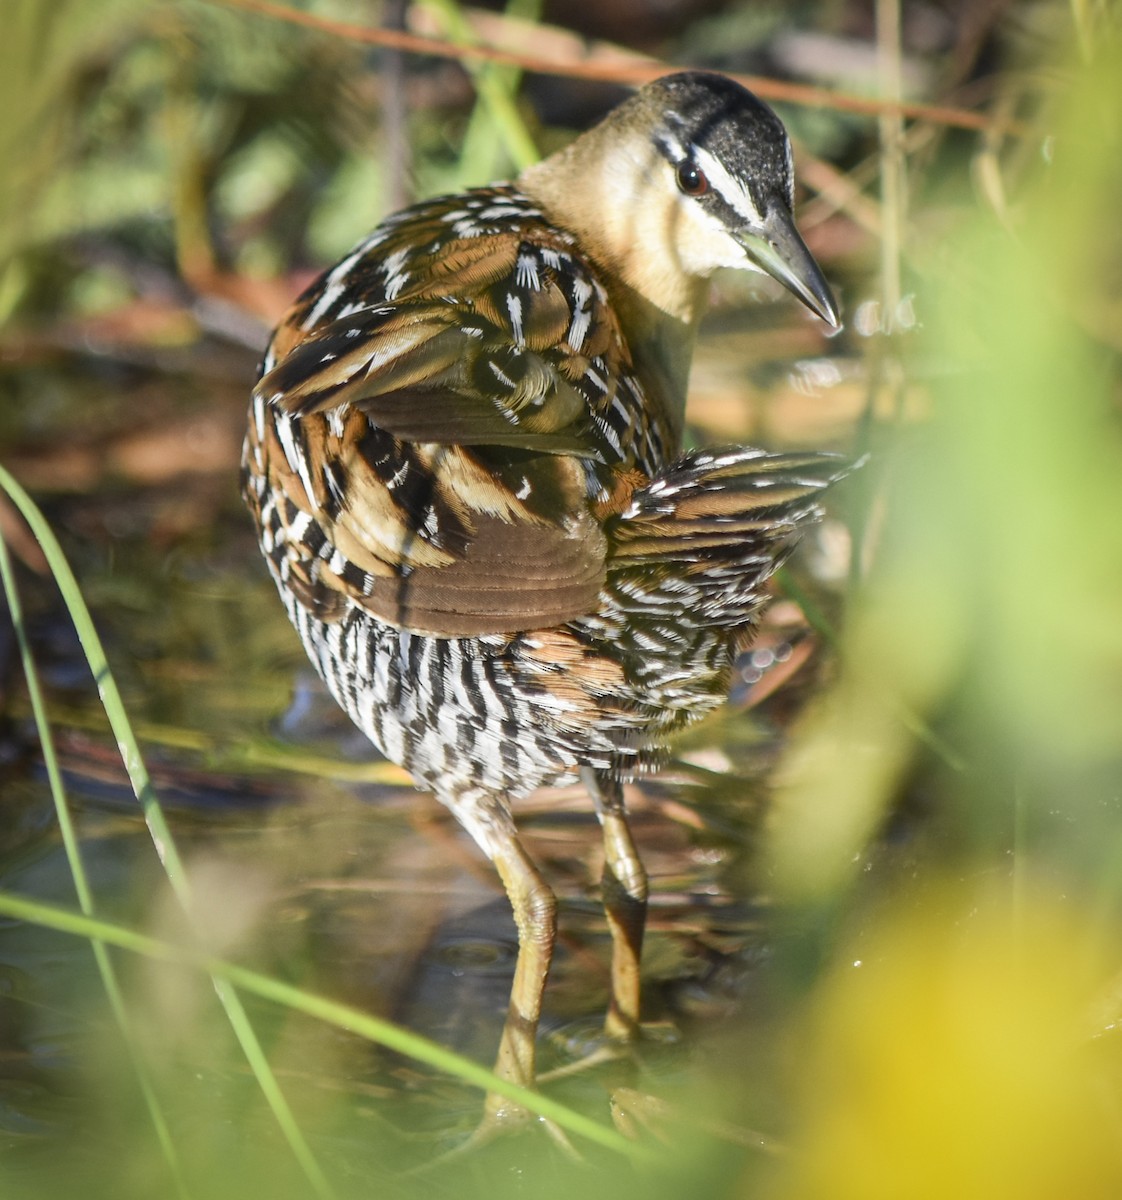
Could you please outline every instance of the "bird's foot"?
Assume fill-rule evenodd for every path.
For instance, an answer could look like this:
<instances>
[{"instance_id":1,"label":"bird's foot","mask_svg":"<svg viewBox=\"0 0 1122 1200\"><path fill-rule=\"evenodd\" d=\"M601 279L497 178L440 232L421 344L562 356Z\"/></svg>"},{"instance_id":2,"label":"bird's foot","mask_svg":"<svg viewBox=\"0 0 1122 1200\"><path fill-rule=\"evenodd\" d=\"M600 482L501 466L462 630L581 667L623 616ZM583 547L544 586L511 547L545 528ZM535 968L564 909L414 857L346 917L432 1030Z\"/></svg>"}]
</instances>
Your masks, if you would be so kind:
<instances>
[{"instance_id":1,"label":"bird's foot","mask_svg":"<svg viewBox=\"0 0 1122 1200\"><path fill-rule=\"evenodd\" d=\"M470 1148L484 1145L498 1137L517 1132L524 1132L536 1129L544 1130L561 1152L574 1161L583 1161L582 1157L574 1147L565 1132L553 1121L532 1112L523 1106L504 1097L491 1094L487 1099L482 1120L465 1145Z\"/></svg>"},{"instance_id":2,"label":"bird's foot","mask_svg":"<svg viewBox=\"0 0 1122 1200\"><path fill-rule=\"evenodd\" d=\"M560 1050L570 1061L539 1074L538 1079L540 1083L551 1083L607 1064L624 1065L634 1069L642 1066L645 1049L671 1045L680 1040L677 1028L671 1022L644 1022L625 1036L621 1036L601 1026L590 1034L577 1033L566 1038Z\"/></svg>"},{"instance_id":3,"label":"bird's foot","mask_svg":"<svg viewBox=\"0 0 1122 1200\"><path fill-rule=\"evenodd\" d=\"M491 1094L487 1097L483 1116L476 1128L462 1141L407 1173L411 1175L420 1175L442 1169L458 1160L485 1150L488 1146L512 1136L532 1134L542 1130L564 1157L576 1163L583 1163L584 1159L565 1133L557 1124L502 1096Z\"/></svg>"},{"instance_id":4,"label":"bird's foot","mask_svg":"<svg viewBox=\"0 0 1122 1200\"><path fill-rule=\"evenodd\" d=\"M703 1136L773 1155L783 1152L781 1144L771 1136L750 1128L699 1114L655 1095L628 1087L614 1088L611 1097L611 1117L618 1132L635 1141L652 1138L669 1146L680 1140L683 1128L690 1128Z\"/></svg>"}]
</instances>

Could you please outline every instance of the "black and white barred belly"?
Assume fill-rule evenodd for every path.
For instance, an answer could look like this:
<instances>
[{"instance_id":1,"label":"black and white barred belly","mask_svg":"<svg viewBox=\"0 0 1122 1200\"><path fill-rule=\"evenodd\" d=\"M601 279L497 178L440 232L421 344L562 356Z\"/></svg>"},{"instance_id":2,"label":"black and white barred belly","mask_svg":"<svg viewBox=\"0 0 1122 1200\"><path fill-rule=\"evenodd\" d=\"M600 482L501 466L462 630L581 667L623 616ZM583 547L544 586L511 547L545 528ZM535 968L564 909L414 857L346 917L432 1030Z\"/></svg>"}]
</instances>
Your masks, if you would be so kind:
<instances>
[{"instance_id":1,"label":"black and white barred belly","mask_svg":"<svg viewBox=\"0 0 1122 1200\"><path fill-rule=\"evenodd\" d=\"M544 785L574 782L581 766L610 771L625 780L661 764L665 737L720 706L726 694L731 660L729 632L691 628L689 620L639 627L610 600L602 613L571 623L559 632L590 656L629 658L638 670L622 674L612 691L596 694L583 682L576 702L554 684L559 666L536 655L535 633L466 638L439 638L408 632L379 621L355 607L341 621L320 622L283 587L280 595L316 669L341 707L387 758L409 770L416 782L450 803L461 804L480 794L521 797Z\"/></svg>"}]
</instances>

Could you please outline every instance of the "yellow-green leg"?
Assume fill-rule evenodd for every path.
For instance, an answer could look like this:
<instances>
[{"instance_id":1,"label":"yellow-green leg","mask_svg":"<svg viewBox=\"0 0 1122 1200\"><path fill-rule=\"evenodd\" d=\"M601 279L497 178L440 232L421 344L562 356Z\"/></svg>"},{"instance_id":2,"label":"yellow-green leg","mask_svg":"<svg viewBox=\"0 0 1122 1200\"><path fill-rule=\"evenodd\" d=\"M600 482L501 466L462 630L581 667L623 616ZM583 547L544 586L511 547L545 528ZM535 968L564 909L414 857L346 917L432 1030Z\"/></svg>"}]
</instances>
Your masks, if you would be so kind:
<instances>
[{"instance_id":1,"label":"yellow-green leg","mask_svg":"<svg viewBox=\"0 0 1122 1200\"><path fill-rule=\"evenodd\" d=\"M489 797L469 805L460 800L452 807L457 817L495 865L511 903L518 932L519 949L507 1016L494 1068L500 1078L531 1088L535 1083L536 1040L544 992L556 936L556 899L519 841L506 801ZM488 1094L482 1131L525 1121L529 1115L522 1106L498 1094Z\"/></svg>"},{"instance_id":2,"label":"yellow-green leg","mask_svg":"<svg viewBox=\"0 0 1122 1200\"><path fill-rule=\"evenodd\" d=\"M648 879L629 830L621 783L613 776L585 768L581 776L594 800L602 829L605 859L602 875L602 896L612 941L611 978L611 995L605 1022L605 1032L616 1040L633 1040L639 1032L641 982L640 962L648 899Z\"/></svg>"}]
</instances>

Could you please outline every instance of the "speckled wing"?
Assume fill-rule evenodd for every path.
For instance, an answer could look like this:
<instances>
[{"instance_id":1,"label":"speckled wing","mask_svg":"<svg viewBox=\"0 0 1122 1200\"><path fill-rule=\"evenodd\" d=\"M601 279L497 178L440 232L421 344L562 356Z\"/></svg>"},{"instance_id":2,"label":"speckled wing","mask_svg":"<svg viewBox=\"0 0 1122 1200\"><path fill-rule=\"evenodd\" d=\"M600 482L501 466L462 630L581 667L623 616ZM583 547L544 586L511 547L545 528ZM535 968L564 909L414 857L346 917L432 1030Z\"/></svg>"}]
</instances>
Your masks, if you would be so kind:
<instances>
[{"instance_id":1,"label":"speckled wing","mask_svg":"<svg viewBox=\"0 0 1122 1200\"><path fill-rule=\"evenodd\" d=\"M321 620L340 618L352 602L398 627L447 637L509 632L556 625L594 609L605 574L606 541L589 505L611 495L619 480L633 475L635 455L622 443L630 417L621 395L637 406L626 349L602 288L562 234L546 225L525 199L502 189L416 207L391 219L304 294L274 335L255 394L246 454L246 491L274 572Z\"/></svg>"}]
</instances>

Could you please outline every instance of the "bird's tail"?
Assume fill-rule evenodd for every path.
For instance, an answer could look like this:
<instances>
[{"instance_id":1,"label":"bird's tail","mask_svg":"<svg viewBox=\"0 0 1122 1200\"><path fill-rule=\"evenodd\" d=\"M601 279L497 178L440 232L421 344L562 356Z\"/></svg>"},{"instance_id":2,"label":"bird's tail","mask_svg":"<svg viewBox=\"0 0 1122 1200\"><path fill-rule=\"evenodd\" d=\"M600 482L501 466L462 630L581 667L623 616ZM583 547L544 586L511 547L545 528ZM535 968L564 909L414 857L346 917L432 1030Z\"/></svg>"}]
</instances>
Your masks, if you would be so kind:
<instances>
[{"instance_id":1,"label":"bird's tail","mask_svg":"<svg viewBox=\"0 0 1122 1200\"><path fill-rule=\"evenodd\" d=\"M753 617L762 600L761 586L787 556L805 527L821 518L820 498L825 489L846 474L852 465L840 456L815 452L771 453L747 448L695 451L684 455L633 496L630 505L607 527L613 548L609 562L609 583L619 604L653 615L652 607L667 613L670 605L704 625L730 626Z\"/></svg>"}]
</instances>

